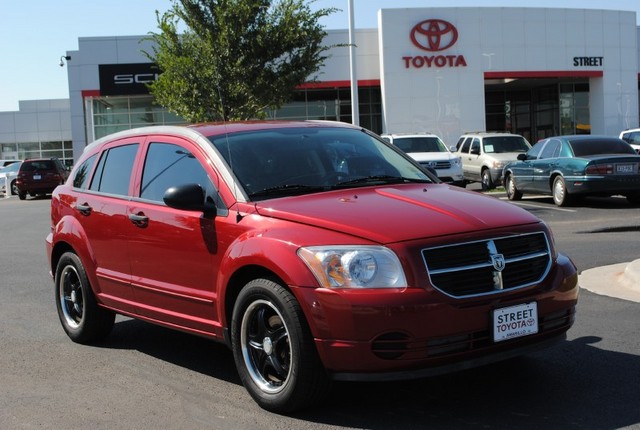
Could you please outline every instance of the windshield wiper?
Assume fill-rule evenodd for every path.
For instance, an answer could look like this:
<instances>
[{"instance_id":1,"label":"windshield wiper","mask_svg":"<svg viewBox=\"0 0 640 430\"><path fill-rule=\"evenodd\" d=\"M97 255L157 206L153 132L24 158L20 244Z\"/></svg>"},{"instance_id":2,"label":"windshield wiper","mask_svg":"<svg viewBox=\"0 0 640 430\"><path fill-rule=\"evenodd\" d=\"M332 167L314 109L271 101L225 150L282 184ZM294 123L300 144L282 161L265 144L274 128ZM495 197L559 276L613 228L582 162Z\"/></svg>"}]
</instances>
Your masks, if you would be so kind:
<instances>
[{"instance_id":1,"label":"windshield wiper","mask_svg":"<svg viewBox=\"0 0 640 430\"><path fill-rule=\"evenodd\" d=\"M358 178L346 181L340 182L332 186L332 188L341 187L347 187L353 185L358 185L362 184L366 185L371 184L385 184L408 183L406 182L415 183L432 183L433 181L429 179L398 177L400 176L382 175L373 175L375 176L370 176Z\"/></svg>"},{"instance_id":2,"label":"windshield wiper","mask_svg":"<svg viewBox=\"0 0 640 430\"><path fill-rule=\"evenodd\" d=\"M265 196L284 195L282 196L291 195L297 195L322 191L328 190L326 186L316 186L297 184L286 184L282 185L271 187L255 192L249 194L250 198Z\"/></svg>"}]
</instances>

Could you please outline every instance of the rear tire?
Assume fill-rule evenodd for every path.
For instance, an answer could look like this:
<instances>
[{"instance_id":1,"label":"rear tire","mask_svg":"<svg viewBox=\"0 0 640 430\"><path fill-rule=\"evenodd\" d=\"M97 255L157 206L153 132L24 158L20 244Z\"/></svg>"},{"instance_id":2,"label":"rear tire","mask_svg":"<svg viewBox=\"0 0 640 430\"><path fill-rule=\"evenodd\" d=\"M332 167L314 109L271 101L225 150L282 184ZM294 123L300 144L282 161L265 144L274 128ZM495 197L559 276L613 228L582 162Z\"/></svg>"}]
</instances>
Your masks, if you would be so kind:
<instances>
[{"instance_id":1,"label":"rear tire","mask_svg":"<svg viewBox=\"0 0 640 430\"><path fill-rule=\"evenodd\" d=\"M97 303L82 263L76 254L68 252L62 255L57 265L55 280L55 296L58 315L62 325L69 338L75 342L84 344L102 340L111 332L116 317L113 312L100 307Z\"/></svg>"},{"instance_id":2,"label":"rear tire","mask_svg":"<svg viewBox=\"0 0 640 430\"><path fill-rule=\"evenodd\" d=\"M558 176L553 180L552 193L554 202L557 206L561 207L568 206L572 199L567 190L565 182L562 176Z\"/></svg>"},{"instance_id":3,"label":"rear tire","mask_svg":"<svg viewBox=\"0 0 640 430\"><path fill-rule=\"evenodd\" d=\"M294 296L279 283L266 279L256 279L249 282L241 291L234 307L231 328L232 349L238 372L244 386L261 408L278 413L286 413L298 410L319 402L327 395L330 389L330 381L319 359L314 342L300 306Z\"/></svg>"},{"instance_id":4,"label":"rear tire","mask_svg":"<svg viewBox=\"0 0 640 430\"><path fill-rule=\"evenodd\" d=\"M26 194L27 193L18 191L18 196L20 200L25 200L26 198Z\"/></svg>"}]
</instances>

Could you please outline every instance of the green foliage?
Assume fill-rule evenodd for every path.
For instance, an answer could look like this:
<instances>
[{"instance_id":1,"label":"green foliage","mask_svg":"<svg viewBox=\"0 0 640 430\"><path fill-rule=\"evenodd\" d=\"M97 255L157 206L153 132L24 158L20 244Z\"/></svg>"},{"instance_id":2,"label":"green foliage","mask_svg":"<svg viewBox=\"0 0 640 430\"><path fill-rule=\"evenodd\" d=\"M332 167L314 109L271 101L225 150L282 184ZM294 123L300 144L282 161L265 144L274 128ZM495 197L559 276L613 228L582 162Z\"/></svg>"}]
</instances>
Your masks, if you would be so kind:
<instances>
[{"instance_id":1,"label":"green foliage","mask_svg":"<svg viewBox=\"0 0 640 430\"><path fill-rule=\"evenodd\" d=\"M150 34L148 38L155 43L152 52L145 52L148 58L159 66L162 73L149 87L157 102L190 122L199 122L223 120L244 120L264 117L267 110L276 109L291 99L296 86L313 79L327 57L325 52L332 47L321 45L326 33L319 24L319 19L334 12L335 8L324 8L313 12L303 0L174 0L172 8L161 16L156 10L159 32ZM179 33L179 27L186 27L185 31Z\"/></svg>"}]
</instances>

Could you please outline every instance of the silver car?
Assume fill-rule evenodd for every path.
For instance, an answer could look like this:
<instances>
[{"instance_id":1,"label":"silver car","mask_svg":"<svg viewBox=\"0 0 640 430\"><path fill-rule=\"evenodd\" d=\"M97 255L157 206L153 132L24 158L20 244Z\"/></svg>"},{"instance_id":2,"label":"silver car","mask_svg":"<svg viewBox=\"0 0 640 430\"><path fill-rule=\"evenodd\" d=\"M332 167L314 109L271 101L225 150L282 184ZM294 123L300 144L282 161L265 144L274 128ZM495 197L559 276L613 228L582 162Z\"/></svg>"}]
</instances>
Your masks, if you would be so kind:
<instances>
[{"instance_id":1,"label":"silver car","mask_svg":"<svg viewBox=\"0 0 640 430\"><path fill-rule=\"evenodd\" d=\"M456 146L456 154L461 158L465 182L481 182L483 190L490 190L502 184L502 171L504 166L510 162L517 160L518 154L527 152L531 147L528 141L521 135L508 133L497 133L480 132L464 134L460 138Z\"/></svg>"},{"instance_id":2,"label":"silver car","mask_svg":"<svg viewBox=\"0 0 640 430\"><path fill-rule=\"evenodd\" d=\"M23 161L18 161L0 168L0 193L4 193L6 197L8 195L6 187L8 185L12 195L17 195L18 191L16 185L16 178L20 167Z\"/></svg>"}]
</instances>

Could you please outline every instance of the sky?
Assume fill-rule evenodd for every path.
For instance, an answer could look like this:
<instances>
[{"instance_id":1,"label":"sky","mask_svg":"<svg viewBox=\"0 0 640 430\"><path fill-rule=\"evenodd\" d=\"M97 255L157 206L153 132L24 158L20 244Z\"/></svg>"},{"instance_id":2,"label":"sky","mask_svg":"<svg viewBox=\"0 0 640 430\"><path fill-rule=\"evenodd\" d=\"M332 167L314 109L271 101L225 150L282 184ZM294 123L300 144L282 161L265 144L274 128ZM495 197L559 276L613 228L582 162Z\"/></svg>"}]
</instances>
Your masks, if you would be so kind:
<instances>
[{"instance_id":1,"label":"sky","mask_svg":"<svg viewBox=\"0 0 640 430\"><path fill-rule=\"evenodd\" d=\"M38 0L26 1L0 0L0 53L2 61L0 68L0 111L17 111L19 100L62 99L69 97L66 67L59 66L61 56L78 49L78 38L85 37L144 35L157 31L156 11L162 13L171 8L172 0L145 1L141 0ZM480 1L464 0L353 0L355 28L377 28L377 11L382 8L443 7L545 7L580 8L635 11L640 27L640 0L486 0ZM324 19L321 23L326 29L348 29L348 0L317 0L310 3L312 9L335 7L342 10Z\"/></svg>"}]
</instances>

